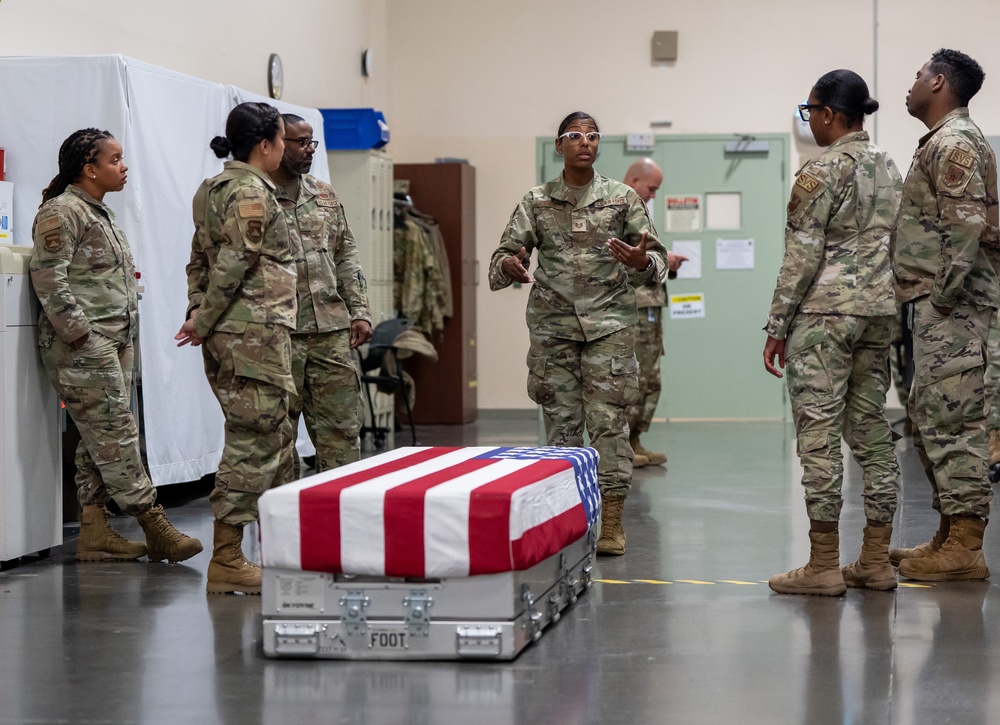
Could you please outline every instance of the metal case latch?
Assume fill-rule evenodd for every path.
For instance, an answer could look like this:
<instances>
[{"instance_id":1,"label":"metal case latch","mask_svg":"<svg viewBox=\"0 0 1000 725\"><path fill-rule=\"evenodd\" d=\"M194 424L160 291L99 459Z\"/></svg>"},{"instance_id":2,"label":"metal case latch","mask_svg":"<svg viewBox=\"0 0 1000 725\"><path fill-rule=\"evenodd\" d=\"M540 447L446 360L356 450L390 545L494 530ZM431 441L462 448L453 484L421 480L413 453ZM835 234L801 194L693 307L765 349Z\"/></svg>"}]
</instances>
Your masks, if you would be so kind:
<instances>
[{"instance_id":1,"label":"metal case latch","mask_svg":"<svg viewBox=\"0 0 1000 725\"><path fill-rule=\"evenodd\" d=\"M530 631L530 636L533 641L537 641L542 635L542 624L543 614L535 608L535 599L528 584L522 585L522 600L525 606L525 609L529 616L525 625Z\"/></svg>"},{"instance_id":2,"label":"metal case latch","mask_svg":"<svg viewBox=\"0 0 1000 725\"><path fill-rule=\"evenodd\" d=\"M339 603L344 611L342 618L347 635L362 635L367 633L367 625L365 611L370 602L370 598L361 590L350 590L340 598Z\"/></svg>"},{"instance_id":3,"label":"metal case latch","mask_svg":"<svg viewBox=\"0 0 1000 725\"><path fill-rule=\"evenodd\" d=\"M433 605L433 598L424 590L411 590L408 596L404 597L402 603L405 610L404 620L406 628L412 636L429 636L429 630L431 621L429 610Z\"/></svg>"}]
</instances>

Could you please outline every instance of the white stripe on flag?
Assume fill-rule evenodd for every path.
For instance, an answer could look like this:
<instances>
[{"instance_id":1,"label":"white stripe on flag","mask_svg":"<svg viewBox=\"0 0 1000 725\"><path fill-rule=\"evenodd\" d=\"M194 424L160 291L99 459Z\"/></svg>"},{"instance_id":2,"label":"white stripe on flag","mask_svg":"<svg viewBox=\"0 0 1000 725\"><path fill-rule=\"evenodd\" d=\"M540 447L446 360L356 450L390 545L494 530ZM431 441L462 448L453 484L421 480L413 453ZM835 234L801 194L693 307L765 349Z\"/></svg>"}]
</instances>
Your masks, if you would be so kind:
<instances>
[{"instance_id":1,"label":"white stripe on flag","mask_svg":"<svg viewBox=\"0 0 1000 725\"><path fill-rule=\"evenodd\" d=\"M457 570L464 572L459 576L468 576L470 566L469 537L469 521L471 493L478 488L531 465L534 461L512 460L497 460L491 465L440 484L429 490L425 496L424 519L425 576L433 577Z\"/></svg>"},{"instance_id":2,"label":"white stripe on flag","mask_svg":"<svg viewBox=\"0 0 1000 725\"><path fill-rule=\"evenodd\" d=\"M580 496L576 483L574 470L570 468L531 484L514 492L511 498L510 523L510 536L512 541L521 538L525 532L550 520L581 504Z\"/></svg>"},{"instance_id":3,"label":"white stripe on flag","mask_svg":"<svg viewBox=\"0 0 1000 725\"><path fill-rule=\"evenodd\" d=\"M346 488L340 496L341 568L346 572L374 572L384 576L385 568L385 537L384 498L386 491L473 457L488 449L478 448L462 448L414 465L393 473L377 477L358 485Z\"/></svg>"}]
</instances>

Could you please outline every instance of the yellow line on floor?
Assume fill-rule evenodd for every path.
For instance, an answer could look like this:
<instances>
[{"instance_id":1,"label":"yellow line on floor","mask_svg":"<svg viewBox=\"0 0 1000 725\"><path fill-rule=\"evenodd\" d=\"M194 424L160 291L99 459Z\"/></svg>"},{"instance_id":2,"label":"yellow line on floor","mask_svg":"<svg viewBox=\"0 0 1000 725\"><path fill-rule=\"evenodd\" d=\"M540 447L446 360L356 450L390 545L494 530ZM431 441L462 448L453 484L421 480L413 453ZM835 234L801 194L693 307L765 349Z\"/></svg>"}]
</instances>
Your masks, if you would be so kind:
<instances>
[{"instance_id":1,"label":"yellow line on floor","mask_svg":"<svg viewBox=\"0 0 1000 725\"><path fill-rule=\"evenodd\" d=\"M712 585L718 583L722 583L746 586L755 586L759 584L768 584L766 580L755 582L739 580L718 580L718 582L688 579L679 579L671 581L654 579L638 579L630 580L602 579L594 579L593 581L604 584L625 585L633 583L642 583L656 585L664 585L678 583L701 585ZM899 587L914 588L933 588L936 584L910 583L899 582Z\"/></svg>"}]
</instances>

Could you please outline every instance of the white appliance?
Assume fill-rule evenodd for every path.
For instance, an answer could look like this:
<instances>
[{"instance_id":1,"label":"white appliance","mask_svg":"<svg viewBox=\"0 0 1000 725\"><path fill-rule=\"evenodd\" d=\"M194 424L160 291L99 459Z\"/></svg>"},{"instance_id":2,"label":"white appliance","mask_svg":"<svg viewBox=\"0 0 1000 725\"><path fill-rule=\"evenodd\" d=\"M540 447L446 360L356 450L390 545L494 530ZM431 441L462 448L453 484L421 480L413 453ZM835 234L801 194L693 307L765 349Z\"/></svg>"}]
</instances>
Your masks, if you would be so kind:
<instances>
[{"instance_id":1,"label":"white appliance","mask_svg":"<svg viewBox=\"0 0 1000 725\"><path fill-rule=\"evenodd\" d=\"M0 401L0 435L2 458L0 469L0 563L37 552L47 553L50 548L63 543L62 510L61 422L58 396L44 373L37 346L38 303L31 289L28 270L31 248L0 244L0 283L4 287L0 299L0 315L4 323L0 330L0 375L3 383Z\"/></svg>"}]
</instances>

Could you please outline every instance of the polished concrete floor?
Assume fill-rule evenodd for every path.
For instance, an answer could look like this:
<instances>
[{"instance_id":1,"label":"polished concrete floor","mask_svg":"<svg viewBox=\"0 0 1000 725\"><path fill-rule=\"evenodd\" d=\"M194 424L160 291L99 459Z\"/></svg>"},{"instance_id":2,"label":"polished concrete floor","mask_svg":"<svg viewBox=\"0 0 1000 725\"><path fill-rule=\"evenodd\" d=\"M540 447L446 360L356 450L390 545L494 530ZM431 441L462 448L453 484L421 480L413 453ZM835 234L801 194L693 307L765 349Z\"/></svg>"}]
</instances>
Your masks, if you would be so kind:
<instances>
[{"instance_id":1,"label":"polished concrete floor","mask_svg":"<svg viewBox=\"0 0 1000 725\"><path fill-rule=\"evenodd\" d=\"M271 660L262 655L260 599L252 596L205 597L206 552L183 564L81 564L73 559L75 529L67 528L67 543L46 559L29 559L0 573L0 725L54 723L233 724L310 723L378 724L777 723L991 723L1000 721L1000 598L987 582L902 587L894 593L853 591L838 599L773 595L764 582L770 575L804 563L808 545L791 429L778 423L657 423L643 442L670 455L669 467L638 470L626 509L629 554L597 563L598 583L541 638L512 663L399 663ZM909 546L927 538L936 524L922 472L907 439L898 444L905 486L893 538ZM535 444L535 420L484 420L468 426L420 428L421 444ZM843 561L857 557L863 523L857 468L850 466L842 528ZM169 508L177 527L210 542L212 517L204 496ZM987 559L1000 568L1000 536L987 534ZM134 536L138 530L130 519L115 524Z\"/></svg>"}]
</instances>

